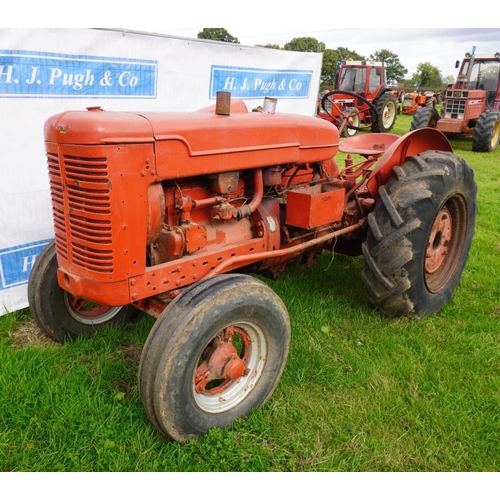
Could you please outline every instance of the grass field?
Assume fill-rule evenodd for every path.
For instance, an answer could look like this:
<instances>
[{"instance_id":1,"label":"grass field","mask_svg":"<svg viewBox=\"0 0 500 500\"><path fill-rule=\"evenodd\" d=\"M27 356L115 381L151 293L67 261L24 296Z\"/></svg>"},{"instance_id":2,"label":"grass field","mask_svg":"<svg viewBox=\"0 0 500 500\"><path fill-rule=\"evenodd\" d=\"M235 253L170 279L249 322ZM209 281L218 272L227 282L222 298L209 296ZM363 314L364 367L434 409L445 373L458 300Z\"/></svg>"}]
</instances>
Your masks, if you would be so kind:
<instances>
[{"instance_id":1,"label":"grass field","mask_svg":"<svg viewBox=\"0 0 500 500\"><path fill-rule=\"evenodd\" d=\"M274 395L265 405L226 429L213 429L206 436L180 444L163 440L148 422L137 391L137 369L142 347L153 324L153 318L143 317L137 324L115 329L103 329L89 338L61 345L44 338L34 327L28 311L20 311L0 317L0 471L460 471L499 471L500 463L500 149L493 153L472 153L470 138L452 141L455 152L473 166L479 189L476 233L462 281L451 301L438 313L425 319L386 319L368 303L361 278L362 259L325 253L313 269L290 266L278 282L267 282L280 295L289 310L292 327L292 343L286 369ZM402 134L409 130L411 117L400 115L393 133Z\"/></svg>"}]
</instances>

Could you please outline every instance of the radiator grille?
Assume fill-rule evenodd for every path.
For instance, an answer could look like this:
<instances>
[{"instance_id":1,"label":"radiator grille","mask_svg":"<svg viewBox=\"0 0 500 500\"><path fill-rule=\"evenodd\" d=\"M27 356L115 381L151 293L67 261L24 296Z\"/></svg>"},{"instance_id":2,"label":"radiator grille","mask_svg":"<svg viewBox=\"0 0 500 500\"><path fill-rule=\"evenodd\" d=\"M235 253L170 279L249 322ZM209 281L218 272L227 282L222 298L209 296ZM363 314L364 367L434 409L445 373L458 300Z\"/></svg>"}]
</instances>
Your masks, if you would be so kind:
<instances>
[{"instance_id":1,"label":"radiator grille","mask_svg":"<svg viewBox=\"0 0 500 500\"><path fill-rule=\"evenodd\" d=\"M467 101L462 99L447 99L445 103L445 118L463 118L465 114L466 105Z\"/></svg>"},{"instance_id":2,"label":"radiator grille","mask_svg":"<svg viewBox=\"0 0 500 500\"><path fill-rule=\"evenodd\" d=\"M107 163L105 158L85 158L69 156L62 156L62 173L60 167L61 163L57 154L47 154L57 251L61 257L91 271L113 273L113 237L111 217L112 212Z\"/></svg>"}]
</instances>

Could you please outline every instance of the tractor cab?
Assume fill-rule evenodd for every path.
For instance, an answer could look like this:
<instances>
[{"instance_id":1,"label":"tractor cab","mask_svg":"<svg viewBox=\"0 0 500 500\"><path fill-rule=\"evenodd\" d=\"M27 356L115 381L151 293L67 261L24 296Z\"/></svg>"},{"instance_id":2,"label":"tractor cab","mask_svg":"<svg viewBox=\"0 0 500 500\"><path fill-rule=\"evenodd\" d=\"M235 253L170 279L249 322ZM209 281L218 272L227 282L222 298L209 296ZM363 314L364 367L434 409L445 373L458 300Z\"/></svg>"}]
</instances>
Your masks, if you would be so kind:
<instances>
[{"instance_id":1,"label":"tractor cab","mask_svg":"<svg viewBox=\"0 0 500 500\"><path fill-rule=\"evenodd\" d=\"M338 75L337 85L338 90L355 92L372 100L377 94L380 87L386 85L386 73L382 63L370 61L346 61L346 63L340 67Z\"/></svg>"},{"instance_id":2,"label":"tractor cab","mask_svg":"<svg viewBox=\"0 0 500 500\"><path fill-rule=\"evenodd\" d=\"M456 87L482 90L486 90L486 108L496 108L500 107L500 57L491 58L475 56L464 59L457 80ZM497 106L494 105L497 101Z\"/></svg>"}]
</instances>

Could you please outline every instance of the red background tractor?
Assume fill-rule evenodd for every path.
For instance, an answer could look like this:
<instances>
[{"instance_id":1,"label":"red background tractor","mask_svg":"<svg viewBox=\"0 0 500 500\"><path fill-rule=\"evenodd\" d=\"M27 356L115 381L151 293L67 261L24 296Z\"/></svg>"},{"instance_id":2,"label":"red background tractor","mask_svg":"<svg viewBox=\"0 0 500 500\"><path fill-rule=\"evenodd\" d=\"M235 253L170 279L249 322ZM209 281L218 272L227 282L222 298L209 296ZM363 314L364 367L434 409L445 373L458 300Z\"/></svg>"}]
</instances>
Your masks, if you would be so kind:
<instances>
[{"instance_id":1,"label":"red background tractor","mask_svg":"<svg viewBox=\"0 0 500 500\"><path fill-rule=\"evenodd\" d=\"M440 116L436 110L429 108L421 108L415 113L411 126L411 131L424 127L436 128L445 134L450 136L461 135L472 136L472 150L479 152L490 152L496 149L500 141L500 53L476 55L474 49L471 53L467 53L461 64L457 80L446 91ZM459 68L459 60L455 65Z\"/></svg>"},{"instance_id":2,"label":"red background tractor","mask_svg":"<svg viewBox=\"0 0 500 500\"><path fill-rule=\"evenodd\" d=\"M398 101L396 97L394 88L387 85L385 68L382 63L370 61L348 61L339 68L337 80L337 86L335 90L329 90L321 92L317 115L322 118L332 122L338 127L341 134L347 137L355 135L358 130L369 129L373 132L380 132L385 133L391 131L396 121L398 109Z\"/></svg>"}]
</instances>

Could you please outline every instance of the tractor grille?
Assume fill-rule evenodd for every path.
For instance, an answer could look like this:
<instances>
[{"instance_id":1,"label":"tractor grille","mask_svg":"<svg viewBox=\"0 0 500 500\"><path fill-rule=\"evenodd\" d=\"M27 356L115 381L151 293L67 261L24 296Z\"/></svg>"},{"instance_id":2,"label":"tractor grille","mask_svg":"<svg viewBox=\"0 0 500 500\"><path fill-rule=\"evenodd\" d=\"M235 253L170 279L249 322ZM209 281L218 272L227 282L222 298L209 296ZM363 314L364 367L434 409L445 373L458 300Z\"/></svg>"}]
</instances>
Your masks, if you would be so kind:
<instances>
[{"instance_id":1,"label":"tractor grille","mask_svg":"<svg viewBox=\"0 0 500 500\"><path fill-rule=\"evenodd\" d=\"M323 109L329 114L331 114L332 110L332 105L331 101L327 100L326 100L324 104Z\"/></svg>"},{"instance_id":2,"label":"tractor grille","mask_svg":"<svg viewBox=\"0 0 500 500\"><path fill-rule=\"evenodd\" d=\"M445 118L458 119L463 119L465 116L465 112L467 100L463 99L446 99L445 103L444 116Z\"/></svg>"},{"instance_id":3,"label":"tractor grille","mask_svg":"<svg viewBox=\"0 0 500 500\"><path fill-rule=\"evenodd\" d=\"M334 99L335 107L334 114L338 114L338 112L346 109L349 107L354 107L354 99ZM331 100L327 99L324 104L323 109L332 116L332 110L333 106Z\"/></svg>"},{"instance_id":4,"label":"tractor grille","mask_svg":"<svg viewBox=\"0 0 500 500\"><path fill-rule=\"evenodd\" d=\"M61 163L57 154L49 153L47 155L57 252L62 258L88 270L104 273L113 273L113 260L111 211L111 203L106 158L86 158L67 156L63 156Z\"/></svg>"}]
</instances>

